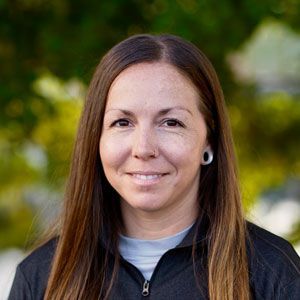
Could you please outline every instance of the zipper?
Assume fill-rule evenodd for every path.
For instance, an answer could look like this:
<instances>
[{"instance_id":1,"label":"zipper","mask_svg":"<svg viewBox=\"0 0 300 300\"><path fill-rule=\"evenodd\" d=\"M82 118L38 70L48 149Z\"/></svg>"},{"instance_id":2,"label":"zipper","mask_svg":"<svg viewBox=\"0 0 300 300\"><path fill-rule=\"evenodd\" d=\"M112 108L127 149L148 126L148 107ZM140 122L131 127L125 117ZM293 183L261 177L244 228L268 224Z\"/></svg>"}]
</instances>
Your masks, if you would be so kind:
<instances>
[{"instance_id":1,"label":"zipper","mask_svg":"<svg viewBox=\"0 0 300 300\"><path fill-rule=\"evenodd\" d=\"M150 294L149 287L150 289L150 284L148 280L145 280L143 284L142 291L142 296L146 297Z\"/></svg>"},{"instance_id":2,"label":"zipper","mask_svg":"<svg viewBox=\"0 0 300 300\"><path fill-rule=\"evenodd\" d=\"M141 293L143 297L146 297L150 295L150 283L154 283L153 282L160 268L160 266L164 260L167 255L175 249L180 248L185 248L186 246L182 247L179 247L172 249L169 250L162 255L154 269L150 281L145 279L143 275L139 269L135 266L129 262L127 261L121 256L121 260L124 265L128 267L128 269L132 272L139 278L143 280L142 289Z\"/></svg>"}]
</instances>

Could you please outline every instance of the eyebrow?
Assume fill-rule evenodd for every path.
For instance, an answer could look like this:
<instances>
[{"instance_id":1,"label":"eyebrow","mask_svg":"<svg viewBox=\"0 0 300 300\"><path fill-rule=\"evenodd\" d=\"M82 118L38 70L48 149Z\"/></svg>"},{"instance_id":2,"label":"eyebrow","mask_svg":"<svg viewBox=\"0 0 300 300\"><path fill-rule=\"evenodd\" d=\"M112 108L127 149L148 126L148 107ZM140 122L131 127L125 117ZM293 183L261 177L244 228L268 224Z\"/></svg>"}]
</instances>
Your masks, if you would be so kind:
<instances>
[{"instance_id":1,"label":"eyebrow","mask_svg":"<svg viewBox=\"0 0 300 300\"><path fill-rule=\"evenodd\" d=\"M187 112L193 116L193 113L188 109L184 107L180 106L176 106L174 107L161 109L158 113L159 116L162 116L168 114L170 111L175 110L182 110ZM114 110L120 111L124 114L128 116L134 116L134 113L128 110L121 109L115 108L114 108L107 110L105 113L112 111L116 111Z\"/></svg>"}]
</instances>

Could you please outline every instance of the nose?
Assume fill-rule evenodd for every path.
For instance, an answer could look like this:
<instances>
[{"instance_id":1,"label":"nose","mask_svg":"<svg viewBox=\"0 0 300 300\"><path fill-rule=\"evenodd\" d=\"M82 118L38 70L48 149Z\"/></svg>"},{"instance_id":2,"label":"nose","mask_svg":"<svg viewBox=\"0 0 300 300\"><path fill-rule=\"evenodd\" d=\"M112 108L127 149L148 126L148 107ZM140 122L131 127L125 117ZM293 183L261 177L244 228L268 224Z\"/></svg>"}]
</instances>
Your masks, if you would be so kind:
<instances>
[{"instance_id":1,"label":"nose","mask_svg":"<svg viewBox=\"0 0 300 300\"><path fill-rule=\"evenodd\" d=\"M146 160L157 157L158 155L158 149L157 140L155 134L152 129L146 128L139 128L141 129L137 129L134 135L133 143L132 148L132 155L133 157L141 159Z\"/></svg>"}]
</instances>

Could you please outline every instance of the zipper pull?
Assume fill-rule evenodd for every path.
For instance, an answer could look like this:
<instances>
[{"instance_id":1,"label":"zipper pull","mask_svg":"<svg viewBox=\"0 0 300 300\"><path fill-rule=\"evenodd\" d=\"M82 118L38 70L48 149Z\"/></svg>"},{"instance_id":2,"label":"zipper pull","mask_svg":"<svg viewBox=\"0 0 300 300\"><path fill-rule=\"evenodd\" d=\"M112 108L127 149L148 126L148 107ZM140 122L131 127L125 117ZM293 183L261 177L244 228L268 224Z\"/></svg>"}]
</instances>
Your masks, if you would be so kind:
<instances>
[{"instance_id":1,"label":"zipper pull","mask_svg":"<svg viewBox=\"0 0 300 300\"><path fill-rule=\"evenodd\" d=\"M149 289L149 282L150 281L146 280L145 281L143 284L142 296L146 297L150 294Z\"/></svg>"}]
</instances>

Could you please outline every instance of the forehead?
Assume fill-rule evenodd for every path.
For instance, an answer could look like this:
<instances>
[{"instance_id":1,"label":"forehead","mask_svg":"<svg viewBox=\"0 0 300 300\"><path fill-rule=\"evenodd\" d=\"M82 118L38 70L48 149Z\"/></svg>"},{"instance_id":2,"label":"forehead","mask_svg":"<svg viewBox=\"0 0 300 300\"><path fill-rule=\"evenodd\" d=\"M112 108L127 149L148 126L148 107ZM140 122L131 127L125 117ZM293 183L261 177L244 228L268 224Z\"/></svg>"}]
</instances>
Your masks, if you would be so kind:
<instances>
[{"instance_id":1,"label":"forehead","mask_svg":"<svg viewBox=\"0 0 300 300\"><path fill-rule=\"evenodd\" d=\"M197 89L187 76L183 75L177 68L167 63L159 62L153 63L142 63L131 66L120 73L111 85L108 95L107 103L107 107L118 105L133 106L148 107L152 106L159 107L177 105L183 105L187 106L191 109L197 109L200 99L199 94Z\"/></svg>"}]
</instances>

